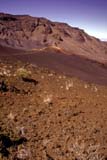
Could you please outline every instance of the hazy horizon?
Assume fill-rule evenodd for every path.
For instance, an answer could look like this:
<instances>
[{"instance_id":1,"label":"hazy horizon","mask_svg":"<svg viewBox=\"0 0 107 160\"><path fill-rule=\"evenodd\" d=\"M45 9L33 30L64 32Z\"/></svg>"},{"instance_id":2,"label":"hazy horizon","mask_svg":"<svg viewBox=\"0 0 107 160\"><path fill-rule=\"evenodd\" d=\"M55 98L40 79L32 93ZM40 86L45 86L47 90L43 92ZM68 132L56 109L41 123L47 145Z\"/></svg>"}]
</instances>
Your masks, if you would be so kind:
<instances>
[{"instance_id":1,"label":"hazy horizon","mask_svg":"<svg viewBox=\"0 0 107 160\"><path fill-rule=\"evenodd\" d=\"M62 0L64 1L58 0L60 1L54 0L55 1L46 0L42 1L42 0L37 1L33 0L28 1L28 0L19 1L15 0L7 1L9 0L1 0L0 7L0 12L2 12L12 14L21 14L19 15L25 14L30 15L36 17L44 17L49 19L53 21L64 22L74 27L77 27L82 29L90 35L105 41L107 40L107 32L106 28L107 24L106 18L107 14L107 1L103 0L95 0L91 1L85 0L77 0L79 1L73 0Z\"/></svg>"}]
</instances>

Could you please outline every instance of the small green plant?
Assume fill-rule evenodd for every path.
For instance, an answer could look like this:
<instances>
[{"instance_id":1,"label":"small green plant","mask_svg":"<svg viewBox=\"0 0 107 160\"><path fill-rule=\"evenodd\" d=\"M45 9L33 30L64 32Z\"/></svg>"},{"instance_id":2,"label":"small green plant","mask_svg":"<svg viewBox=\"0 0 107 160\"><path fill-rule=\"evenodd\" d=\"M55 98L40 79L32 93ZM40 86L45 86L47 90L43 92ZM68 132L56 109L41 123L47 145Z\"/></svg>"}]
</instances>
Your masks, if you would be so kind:
<instances>
[{"instance_id":1,"label":"small green plant","mask_svg":"<svg viewBox=\"0 0 107 160\"><path fill-rule=\"evenodd\" d=\"M31 76L31 72L27 70L24 68L19 68L16 73L17 76L21 78L27 78Z\"/></svg>"}]
</instances>

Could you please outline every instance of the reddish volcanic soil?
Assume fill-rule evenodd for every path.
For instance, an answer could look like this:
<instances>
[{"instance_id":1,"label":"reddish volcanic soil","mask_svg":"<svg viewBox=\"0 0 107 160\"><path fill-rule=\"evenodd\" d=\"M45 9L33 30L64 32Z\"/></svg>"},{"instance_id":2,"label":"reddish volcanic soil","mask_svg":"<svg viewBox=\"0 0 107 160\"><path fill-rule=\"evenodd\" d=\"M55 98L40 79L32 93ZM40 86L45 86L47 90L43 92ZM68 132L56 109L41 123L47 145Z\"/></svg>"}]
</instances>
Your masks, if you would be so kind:
<instances>
[{"instance_id":1,"label":"reddish volcanic soil","mask_svg":"<svg viewBox=\"0 0 107 160\"><path fill-rule=\"evenodd\" d=\"M94 37L90 36L81 29L72 27L64 23L53 22L44 18L37 18L25 15L12 15L0 13L0 160L107 160L107 43L102 42Z\"/></svg>"},{"instance_id":2,"label":"reddish volcanic soil","mask_svg":"<svg viewBox=\"0 0 107 160\"><path fill-rule=\"evenodd\" d=\"M15 63L5 62L1 61L0 64L0 160L106 160L107 158L107 87L102 87L104 86L90 84L79 80L75 78L71 78L54 72L47 69L40 68L30 65L19 62ZM77 66L82 63L86 63L86 61L78 59L77 57L76 62ZM99 68L99 65L95 63L89 62L93 68ZM53 58L55 56L53 64L58 57L52 54ZM72 66L69 61L68 63L69 67L75 66L73 62ZM90 72L94 74L94 70L93 72L89 67ZM75 57L71 57L72 61L76 58ZM82 72L83 67L82 65L82 69L77 72ZM86 70L88 68L86 64L85 66ZM46 60L50 62L50 58ZM62 57L61 62L64 61ZM103 67L101 71L105 70ZM67 64L65 61L64 64Z\"/></svg>"}]
</instances>

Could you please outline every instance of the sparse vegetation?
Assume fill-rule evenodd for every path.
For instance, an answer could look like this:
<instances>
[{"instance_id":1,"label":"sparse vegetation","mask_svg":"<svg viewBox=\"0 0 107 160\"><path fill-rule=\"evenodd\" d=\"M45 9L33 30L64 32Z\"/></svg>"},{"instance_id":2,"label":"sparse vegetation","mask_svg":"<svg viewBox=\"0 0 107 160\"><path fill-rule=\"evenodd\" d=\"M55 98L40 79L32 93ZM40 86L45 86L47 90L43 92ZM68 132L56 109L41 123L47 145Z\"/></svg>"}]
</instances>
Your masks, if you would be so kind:
<instances>
[{"instance_id":1,"label":"sparse vegetation","mask_svg":"<svg viewBox=\"0 0 107 160\"><path fill-rule=\"evenodd\" d=\"M23 79L24 78L29 78L31 76L31 72L24 68L19 68L18 70L17 68L16 75L17 76Z\"/></svg>"},{"instance_id":2,"label":"sparse vegetation","mask_svg":"<svg viewBox=\"0 0 107 160\"><path fill-rule=\"evenodd\" d=\"M52 95L46 95L43 100L44 103L47 104L52 104Z\"/></svg>"},{"instance_id":3,"label":"sparse vegetation","mask_svg":"<svg viewBox=\"0 0 107 160\"><path fill-rule=\"evenodd\" d=\"M105 160L105 159L104 155L100 153L101 146L99 145L101 144L88 144L88 146L84 140L84 138L80 139L81 138L78 138L74 140L71 146L70 144L68 147L68 149L74 156L75 157L77 158L75 159L84 160Z\"/></svg>"},{"instance_id":4,"label":"sparse vegetation","mask_svg":"<svg viewBox=\"0 0 107 160\"><path fill-rule=\"evenodd\" d=\"M107 147L106 143L107 139L106 134L106 128L107 100L107 88L100 86L86 83L75 78L71 78L54 72L47 69L35 68L30 65L23 66L23 63L12 64L12 68L9 63L4 63L5 68L10 68L10 76L1 75L0 92L0 160L40 160L38 159L47 160L106 160L106 151ZM8 90L5 92L3 91Z\"/></svg>"},{"instance_id":5,"label":"sparse vegetation","mask_svg":"<svg viewBox=\"0 0 107 160\"><path fill-rule=\"evenodd\" d=\"M71 81L66 81L65 86L66 90L68 90L73 87L73 82Z\"/></svg>"}]
</instances>

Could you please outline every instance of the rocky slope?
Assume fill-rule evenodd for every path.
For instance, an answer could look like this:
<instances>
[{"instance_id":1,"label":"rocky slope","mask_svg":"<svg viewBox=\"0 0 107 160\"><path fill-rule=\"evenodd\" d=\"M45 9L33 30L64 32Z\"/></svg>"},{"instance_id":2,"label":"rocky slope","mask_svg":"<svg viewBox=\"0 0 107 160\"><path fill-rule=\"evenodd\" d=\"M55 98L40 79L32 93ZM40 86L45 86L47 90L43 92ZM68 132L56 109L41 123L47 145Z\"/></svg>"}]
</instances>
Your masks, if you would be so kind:
<instances>
[{"instance_id":1,"label":"rocky slope","mask_svg":"<svg viewBox=\"0 0 107 160\"><path fill-rule=\"evenodd\" d=\"M0 61L0 160L58 160L107 160L107 92L107 87L104 87L87 83L73 78L67 77L61 74L56 73L47 69L40 68L27 64L19 63L13 63Z\"/></svg>"},{"instance_id":2,"label":"rocky slope","mask_svg":"<svg viewBox=\"0 0 107 160\"><path fill-rule=\"evenodd\" d=\"M106 51L107 44L95 38L88 35L82 30L75 28L63 23L52 22L44 18L37 18L26 15L12 15L0 13L0 160L107 160L107 81L107 49Z\"/></svg>"},{"instance_id":3,"label":"rocky slope","mask_svg":"<svg viewBox=\"0 0 107 160\"><path fill-rule=\"evenodd\" d=\"M18 48L28 50L32 50L34 51L38 49L47 49L47 50L51 47L57 50L57 49L61 51L63 53L73 55L71 54L81 55L86 57L90 59L96 60L104 63L107 62L107 43L101 42L100 40L90 36L82 30L81 29L72 27L67 24L63 23L53 22L47 19L43 18L32 17L27 15L12 15L8 14L0 13L0 44L6 46L8 46L14 48Z\"/></svg>"}]
</instances>

